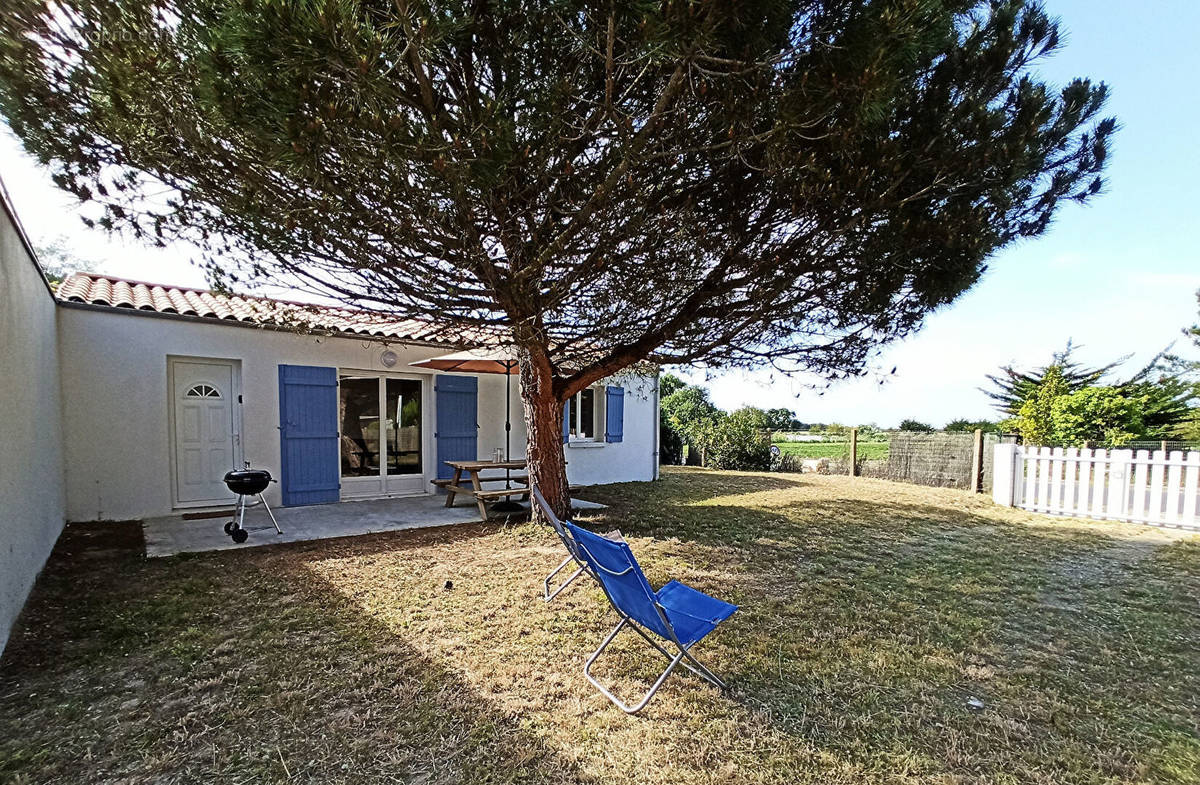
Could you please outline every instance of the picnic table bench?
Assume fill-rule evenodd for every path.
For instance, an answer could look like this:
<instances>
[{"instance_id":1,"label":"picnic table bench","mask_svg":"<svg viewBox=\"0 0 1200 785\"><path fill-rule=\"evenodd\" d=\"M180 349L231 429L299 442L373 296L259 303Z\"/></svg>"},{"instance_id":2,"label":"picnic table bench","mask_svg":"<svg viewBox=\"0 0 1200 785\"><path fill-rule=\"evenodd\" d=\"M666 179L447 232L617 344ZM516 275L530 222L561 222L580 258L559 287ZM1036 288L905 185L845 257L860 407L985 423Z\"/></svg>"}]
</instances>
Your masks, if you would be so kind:
<instances>
[{"instance_id":1,"label":"picnic table bench","mask_svg":"<svg viewBox=\"0 0 1200 785\"><path fill-rule=\"evenodd\" d=\"M446 507L454 506L456 496L460 494L473 498L478 508L481 520L486 521L488 517L487 502L519 495L523 501L529 497L528 475L511 475L512 470L524 470L528 463L524 460L513 460L501 462L474 460L476 461L445 461L447 465L454 469L454 476L448 480L444 479L434 480L434 485L445 489L447 494ZM484 489L484 483L502 482L518 486L495 489ZM484 476L480 473L489 469L504 469L506 474ZM464 473L468 475L469 482L464 482Z\"/></svg>"},{"instance_id":2,"label":"picnic table bench","mask_svg":"<svg viewBox=\"0 0 1200 785\"><path fill-rule=\"evenodd\" d=\"M487 502L518 496L520 501L529 501L529 478L527 474L511 475L512 470L525 470L528 464L524 459L499 462L489 461L444 461L455 471L451 479L436 479L430 482L435 486L445 489L447 494L446 507L454 506L456 496L460 494L473 498L479 511L481 521L488 521ZM502 469L506 474L482 476L481 472L490 469ZM500 482L517 487L483 488L484 484Z\"/></svg>"}]
</instances>

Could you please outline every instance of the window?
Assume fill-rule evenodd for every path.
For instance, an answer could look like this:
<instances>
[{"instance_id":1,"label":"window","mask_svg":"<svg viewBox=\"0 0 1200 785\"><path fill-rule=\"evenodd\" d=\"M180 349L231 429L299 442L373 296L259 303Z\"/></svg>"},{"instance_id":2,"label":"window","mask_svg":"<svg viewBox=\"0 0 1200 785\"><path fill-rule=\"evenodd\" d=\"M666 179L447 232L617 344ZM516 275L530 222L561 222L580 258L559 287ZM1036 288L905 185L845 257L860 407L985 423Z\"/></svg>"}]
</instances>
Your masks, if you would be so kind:
<instances>
[{"instance_id":1,"label":"window","mask_svg":"<svg viewBox=\"0 0 1200 785\"><path fill-rule=\"evenodd\" d=\"M421 453L421 381L408 379L386 378L386 406L385 410L387 445L387 475L411 474L422 474Z\"/></svg>"},{"instance_id":2,"label":"window","mask_svg":"<svg viewBox=\"0 0 1200 785\"><path fill-rule=\"evenodd\" d=\"M207 384L196 384L189 389L185 394L185 398L222 398L219 390Z\"/></svg>"},{"instance_id":3,"label":"window","mask_svg":"<svg viewBox=\"0 0 1200 785\"><path fill-rule=\"evenodd\" d=\"M380 409L378 377L362 377L344 376L340 378L341 460L341 473L343 477L376 476L380 475Z\"/></svg>"},{"instance_id":4,"label":"window","mask_svg":"<svg viewBox=\"0 0 1200 785\"><path fill-rule=\"evenodd\" d=\"M568 416L569 426L569 438L574 441L597 441L597 435L603 436L603 388L593 387L582 390L570 399Z\"/></svg>"},{"instance_id":5,"label":"window","mask_svg":"<svg viewBox=\"0 0 1200 785\"><path fill-rule=\"evenodd\" d=\"M421 451L422 404L420 380L372 376L342 375L339 382L341 476L345 478L409 475L420 475L423 470Z\"/></svg>"}]
</instances>

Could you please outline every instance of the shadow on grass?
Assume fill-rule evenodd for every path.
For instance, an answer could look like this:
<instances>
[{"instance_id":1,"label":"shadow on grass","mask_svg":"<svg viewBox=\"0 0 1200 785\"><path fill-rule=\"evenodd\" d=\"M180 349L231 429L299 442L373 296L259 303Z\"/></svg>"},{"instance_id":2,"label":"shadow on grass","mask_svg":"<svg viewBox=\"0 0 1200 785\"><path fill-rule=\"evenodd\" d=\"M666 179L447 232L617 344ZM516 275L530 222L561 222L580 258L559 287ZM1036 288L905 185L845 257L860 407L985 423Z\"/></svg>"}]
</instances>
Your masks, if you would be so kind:
<instances>
[{"instance_id":1,"label":"shadow on grass","mask_svg":"<svg viewBox=\"0 0 1200 785\"><path fill-rule=\"evenodd\" d=\"M1132 559L1102 527L1034 525L952 506L966 496L949 495L945 505L845 497L778 501L761 495L806 484L755 475L735 476L708 486L689 475L630 497L626 489L594 489L615 503L594 526L619 526L631 538L654 586L676 578L742 606L740 612L697 648L697 654L734 686L723 696L685 674L673 679L642 717L628 721L602 702L579 677L578 665L613 622L601 595L586 581L549 607L534 600L541 576L561 555L550 533L520 526L503 540L472 542L473 532L446 532L440 545L456 558L479 547L485 562L508 549L527 555L477 569L456 562L463 591L472 591L488 625L479 640L445 629L458 619L436 591L416 601L429 610L397 614L395 626L420 625L447 638L439 644L448 656L462 656L498 697L527 705L529 721L593 766L617 749L629 760L667 761L673 779L706 782L717 765L780 769L774 781L796 781L801 768L815 781L838 776L870 782L900 778L1075 781L1104 780L1193 781L1200 744L1189 731L1200 686L1190 663L1198 630L1194 610L1195 572L1163 574L1158 558ZM355 592L356 582L391 582L374 572L417 543L360 540L329 556L328 571L358 570L354 577L328 583L334 592ZM661 663L634 639L603 664L602 674L628 693L652 679ZM528 672L566 676L567 688L503 676L514 660L529 662ZM382 614L391 597L386 590L359 605ZM443 559L425 553L416 568L436 569ZM560 694L583 695L581 709ZM617 775L654 780L617 768Z\"/></svg>"},{"instance_id":2,"label":"shadow on grass","mask_svg":"<svg viewBox=\"0 0 1200 785\"><path fill-rule=\"evenodd\" d=\"M324 582L274 568L279 563L248 552L146 562L129 543L131 532L109 525L114 544L83 527L68 526L0 663L0 780L88 782L126 780L165 782L268 781L585 782L574 768L445 667L358 610Z\"/></svg>"},{"instance_id":3,"label":"shadow on grass","mask_svg":"<svg viewBox=\"0 0 1200 785\"><path fill-rule=\"evenodd\" d=\"M1193 658L1200 627L1194 599L1199 582L1195 543L1131 547L1107 527L1025 520L950 506L970 497L947 497L947 506L892 500L798 498L772 501L775 478L749 475L735 483L693 472L664 481L650 507L620 506L621 490L612 489L613 512L597 524L620 527L629 536L652 537L634 544L654 585L675 577L742 607L698 652L735 686L733 697L762 722L862 772L877 770L914 776L1078 780L1107 779L1188 782L1200 777L1200 740L1196 735L1200 689ZM724 503L732 496L754 506ZM1194 557L1181 571L1181 555Z\"/></svg>"},{"instance_id":4,"label":"shadow on grass","mask_svg":"<svg viewBox=\"0 0 1200 785\"><path fill-rule=\"evenodd\" d=\"M1195 782L1200 763L1194 645L1200 630L1193 598L1200 586L1195 548L1133 561L1108 553L1113 539L1085 529L1019 525L977 510L913 502L912 494L878 502L788 478L679 472L660 484L596 488L587 497L613 504L594 524L625 530L655 586L676 578L742 607L696 650L734 688L724 695L685 674L671 679L643 715L627 719L583 681L579 666L615 621L596 587L584 580L547 606L538 599L541 578L562 556L550 532L535 526L470 525L149 562L128 555L73 558L51 565L0 669L0 777L92 781L140 777L165 781L232 780L495 782L830 782ZM601 673L628 693L662 667L643 645L615 646Z\"/></svg>"}]
</instances>

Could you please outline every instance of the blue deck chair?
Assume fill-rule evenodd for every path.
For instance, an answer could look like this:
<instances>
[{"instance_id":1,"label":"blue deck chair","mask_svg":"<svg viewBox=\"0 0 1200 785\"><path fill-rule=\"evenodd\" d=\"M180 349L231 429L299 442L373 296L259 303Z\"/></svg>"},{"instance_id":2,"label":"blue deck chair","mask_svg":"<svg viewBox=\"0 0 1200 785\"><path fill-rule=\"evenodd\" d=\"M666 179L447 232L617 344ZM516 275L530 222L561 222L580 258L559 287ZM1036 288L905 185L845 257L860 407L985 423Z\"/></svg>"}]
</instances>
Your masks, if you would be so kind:
<instances>
[{"instance_id":1,"label":"blue deck chair","mask_svg":"<svg viewBox=\"0 0 1200 785\"><path fill-rule=\"evenodd\" d=\"M691 654L690 649L736 611L737 606L721 601L673 579L656 592L650 586L627 543L606 538L567 523L566 528L621 620L585 664L584 675L598 690L623 711L633 714L645 707L675 668L681 664L697 675L721 689L727 686ZM669 664L640 701L630 706L619 700L591 674L591 667L622 630L629 626L667 659ZM672 643L679 651L674 655L650 635Z\"/></svg>"},{"instance_id":2,"label":"blue deck chair","mask_svg":"<svg viewBox=\"0 0 1200 785\"><path fill-rule=\"evenodd\" d=\"M567 558L548 574L544 581L544 601L548 602L552 600L582 574L591 572L591 568L580 553L578 546L570 533L565 529L562 521L556 516L548 503L536 487L530 486L531 496L550 522L555 532L564 546L568 554ZM556 589L551 590L551 583L557 575L573 563L579 565L574 573Z\"/></svg>"}]
</instances>

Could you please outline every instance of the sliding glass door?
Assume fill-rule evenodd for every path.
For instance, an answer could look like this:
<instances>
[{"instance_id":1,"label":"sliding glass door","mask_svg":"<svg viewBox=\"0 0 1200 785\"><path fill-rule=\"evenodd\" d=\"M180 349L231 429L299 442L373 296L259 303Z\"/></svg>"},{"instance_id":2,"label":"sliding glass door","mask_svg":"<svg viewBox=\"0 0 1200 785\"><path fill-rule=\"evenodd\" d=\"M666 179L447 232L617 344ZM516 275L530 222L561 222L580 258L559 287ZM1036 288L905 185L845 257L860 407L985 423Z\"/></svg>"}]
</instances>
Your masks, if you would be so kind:
<instances>
[{"instance_id":1,"label":"sliding glass door","mask_svg":"<svg viewBox=\"0 0 1200 785\"><path fill-rule=\"evenodd\" d=\"M339 406L342 498L424 493L423 414L423 381L421 377L388 376L348 373L340 375Z\"/></svg>"},{"instance_id":2,"label":"sliding glass door","mask_svg":"<svg viewBox=\"0 0 1200 785\"><path fill-rule=\"evenodd\" d=\"M421 380L387 377L385 381L385 416L387 450L386 473L389 479L423 474L422 445L421 441L422 415Z\"/></svg>"}]
</instances>

